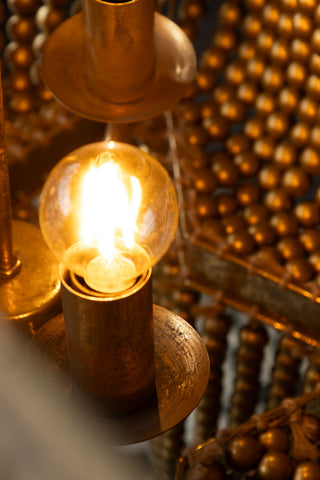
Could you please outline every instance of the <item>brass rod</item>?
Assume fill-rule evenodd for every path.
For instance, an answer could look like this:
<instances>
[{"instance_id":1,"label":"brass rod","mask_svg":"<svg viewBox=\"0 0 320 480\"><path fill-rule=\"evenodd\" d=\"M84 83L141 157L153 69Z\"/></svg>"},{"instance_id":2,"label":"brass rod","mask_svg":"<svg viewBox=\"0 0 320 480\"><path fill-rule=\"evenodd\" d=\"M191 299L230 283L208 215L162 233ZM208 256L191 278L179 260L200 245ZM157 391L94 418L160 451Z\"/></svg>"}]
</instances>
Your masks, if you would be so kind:
<instances>
[{"instance_id":1,"label":"brass rod","mask_svg":"<svg viewBox=\"0 0 320 480\"><path fill-rule=\"evenodd\" d=\"M12 231L12 218L10 190L8 165L5 146L4 129L4 118L3 95L1 72L0 73L0 276L10 277L16 272L16 268L19 262L13 252Z\"/></svg>"}]
</instances>

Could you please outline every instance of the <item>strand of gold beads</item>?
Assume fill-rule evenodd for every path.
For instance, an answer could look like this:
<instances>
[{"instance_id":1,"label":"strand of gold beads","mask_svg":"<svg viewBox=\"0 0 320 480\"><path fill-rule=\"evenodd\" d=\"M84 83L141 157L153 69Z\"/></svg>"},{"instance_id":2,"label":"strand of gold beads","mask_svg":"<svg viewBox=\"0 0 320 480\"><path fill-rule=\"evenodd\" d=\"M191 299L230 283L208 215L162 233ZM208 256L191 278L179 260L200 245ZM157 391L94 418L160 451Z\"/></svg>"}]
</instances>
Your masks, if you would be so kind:
<instances>
[{"instance_id":1,"label":"strand of gold beads","mask_svg":"<svg viewBox=\"0 0 320 480\"><path fill-rule=\"evenodd\" d=\"M319 284L319 214L320 196L315 177L320 173L320 134L318 103L320 92L320 34L320 8L314 0L268 2L261 0L241 2L224 2L219 11L220 26L213 35L210 47L203 53L197 80L184 101L176 111L178 125L184 130L186 146L184 151L191 167L186 174L185 184L195 191L198 220L203 235L216 239L216 249L226 248L233 254L247 257L249 264L258 253L265 269L273 270L285 282L290 281L301 284L315 294ZM206 159L201 164L193 159L195 147L206 148Z\"/></svg>"}]
</instances>

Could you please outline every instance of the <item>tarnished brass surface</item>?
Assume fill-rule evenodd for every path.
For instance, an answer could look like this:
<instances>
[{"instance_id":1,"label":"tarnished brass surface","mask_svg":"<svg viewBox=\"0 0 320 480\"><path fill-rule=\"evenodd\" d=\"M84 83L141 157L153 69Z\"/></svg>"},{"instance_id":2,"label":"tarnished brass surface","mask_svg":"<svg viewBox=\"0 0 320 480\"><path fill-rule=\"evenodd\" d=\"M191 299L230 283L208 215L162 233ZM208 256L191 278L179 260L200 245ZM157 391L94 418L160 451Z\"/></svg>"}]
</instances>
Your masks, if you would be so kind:
<instances>
[{"instance_id":1,"label":"tarnished brass surface","mask_svg":"<svg viewBox=\"0 0 320 480\"><path fill-rule=\"evenodd\" d=\"M101 97L112 102L126 103L134 101L143 96L144 88L152 78L154 66L154 3L149 0L137 0L120 3L102 2L98 0L85 0L83 4L85 36L86 70L88 85L94 90L98 92Z\"/></svg>"},{"instance_id":2,"label":"tarnished brass surface","mask_svg":"<svg viewBox=\"0 0 320 480\"><path fill-rule=\"evenodd\" d=\"M90 400L96 409L101 409L101 413L119 415L139 408L151 397L154 390L154 349L152 303L152 291L151 270L144 276L131 288L121 293L108 296L100 294L96 296L87 289L82 291L73 283L69 271L63 270L61 274L61 288L62 302L65 319L70 369L76 387L80 396Z\"/></svg>"},{"instance_id":3,"label":"tarnished brass surface","mask_svg":"<svg viewBox=\"0 0 320 480\"><path fill-rule=\"evenodd\" d=\"M0 308L6 315L9 319L19 325L36 329L46 321L61 311L60 296L60 284L58 270L58 263L45 244L43 240L39 229L35 226L29 223L20 221L13 221L13 241L14 247L22 263L20 272L15 277L5 280L0 280Z\"/></svg>"},{"instance_id":4,"label":"tarnished brass surface","mask_svg":"<svg viewBox=\"0 0 320 480\"><path fill-rule=\"evenodd\" d=\"M90 119L102 122L131 122L148 118L172 108L183 95L194 77L196 69L196 59L192 44L183 32L176 24L165 17L156 13L154 19L154 40L155 44L154 73L145 86L142 97L133 102L127 103L117 103L107 100L104 92L92 87L88 80L88 67L85 60L86 36L84 25L83 14L81 13L71 18L58 27L50 37L46 45L43 58L43 74L46 82L58 101L75 113ZM112 98L112 93L108 92L108 98Z\"/></svg>"},{"instance_id":5,"label":"tarnished brass surface","mask_svg":"<svg viewBox=\"0 0 320 480\"><path fill-rule=\"evenodd\" d=\"M219 298L227 304L253 315L267 323L271 324L276 328L287 332L311 345L320 347L320 331L319 327L320 309L320 297L312 298L310 293L291 283L281 286L279 277L269 274L261 269L253 267L249 270L245 261L226 255L218 255L206 241L196 240L188 245L186 252L187 263L192 266L189 273L189 281L192 286L212 295L219 294Z\"/></svg>"},{"instance_id":6,"label":"tarnished brass surface","mask_svg":"<svg viewBox=\"0 0 320 480\"><path fill-rule=\"evenodd\" d=\"M190 325L175 314L164 308L154 305L153 310L155 353L155 374L156 392L149 402L141 409L131 414L113 419L101 419L108 427L112 426L117 434L117 440L122 444L136 443L150 439L170 429L187 417L199 402L205 390L209 375L209 363L206 349L199 335ZM45 324L37 333L34 340L53 362L65 370L68 365L63 317L62 313Z\"/></svg>"}]
</instances>

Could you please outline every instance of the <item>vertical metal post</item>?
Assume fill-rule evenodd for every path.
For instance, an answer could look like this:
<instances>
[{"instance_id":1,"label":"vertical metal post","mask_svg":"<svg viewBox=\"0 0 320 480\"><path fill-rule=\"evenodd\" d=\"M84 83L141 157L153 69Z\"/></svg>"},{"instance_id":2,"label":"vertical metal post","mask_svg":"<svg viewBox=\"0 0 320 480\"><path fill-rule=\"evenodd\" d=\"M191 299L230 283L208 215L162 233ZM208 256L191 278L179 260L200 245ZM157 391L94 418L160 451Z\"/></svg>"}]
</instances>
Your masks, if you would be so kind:
<instances>
[{"instance_id":1,"label":"vertical metal post","mask_svg":"<svg viewBox=\"0 0 320 480\"><path fill-rule=\"evenodd\" d=\"M8 164L6 154L4 132L4 118L3 93L1 75L1 70L0 72L0 278L9 278L15 274L20 266L20 262L14 254L13 252L12 233L12 218L9 179Z\"/></svg>"}]
</instances>

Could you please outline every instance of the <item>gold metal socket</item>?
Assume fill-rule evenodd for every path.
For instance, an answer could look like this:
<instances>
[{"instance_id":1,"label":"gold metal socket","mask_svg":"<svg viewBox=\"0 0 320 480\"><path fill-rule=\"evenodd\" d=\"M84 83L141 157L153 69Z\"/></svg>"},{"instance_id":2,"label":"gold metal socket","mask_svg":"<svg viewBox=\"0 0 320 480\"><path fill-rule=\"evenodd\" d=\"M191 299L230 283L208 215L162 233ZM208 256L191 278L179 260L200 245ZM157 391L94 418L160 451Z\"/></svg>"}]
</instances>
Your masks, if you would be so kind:
<instances>
[{"instance_id":1,"label":"gold metal socket","mask_svg":"<svg viewBox=\"0 0 320 480\"><path fill-rule=\"evenodd\" d=\"M155 386L154 340L152 304L152 290L151 269L139 279L133 287L119 294L107 297L91 296L78 291L73 287L70 272L62 268L60 273L62 301L65 319L67 341L70 369L74 382L82 397L90 402L97 410L107 415L123 415L136 410L143 406L152 396Z\"/></svg>"},{"instance_id":2,"label":"gold metal socket","mask_svg":"<svg viewBox=\"0 0 320 480\"><path fill-rule=\"evenodd\" d=\"M154 66L154 2L150 0L133 0L122 3L114 3L97 0L84 0L83 4L85 36L86 40L85 46L87 69L88 84L104 98L113 102L125 103L134 101L142 97L146 85L153 76Z\"/></svg>"}]
</instances>

